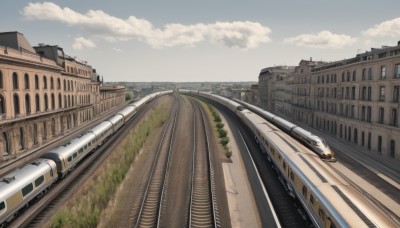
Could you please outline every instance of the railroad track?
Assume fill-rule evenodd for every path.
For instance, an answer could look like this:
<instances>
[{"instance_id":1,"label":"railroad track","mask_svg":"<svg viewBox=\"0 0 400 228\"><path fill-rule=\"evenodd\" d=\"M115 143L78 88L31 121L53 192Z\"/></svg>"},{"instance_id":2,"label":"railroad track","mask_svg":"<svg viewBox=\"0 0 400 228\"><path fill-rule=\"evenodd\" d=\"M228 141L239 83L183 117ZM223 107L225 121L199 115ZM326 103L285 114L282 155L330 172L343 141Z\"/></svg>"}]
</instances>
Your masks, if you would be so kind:
<instances>
[{"instance_id":1,"label":"railroad track","mask_svg":"<svg viewBox=\"0 0 400 228\"><path fill-rule=\"evenodd\" d=\"M189 216L188 227L220 227L215 196L215 188L213 167L212 165L209 145L208 134L205 121L204 114L198 103L194 105L192 101L193 108L197 110L197 119L196 116L196 111L194 111L194 146L192 164L191 189L189 209Z\"/></svg>"},{"instance_id":2,"label":"railroad track","mask_svg":"<svg viewBox=\"0 0 400 228\"><path fill-rule=\"evenodd\" d=\"M64 203L83 182L97 169L98 165L102 163L111 154L112 150L107 150L107 148L116 146L119 142L137 122L137 120L141 119L147 111L154 106L157 102L153 102L138 111L132 119L121 129L117 132L96 151L84 159L63 179L58 181L52 189L39 200L34 203L22 214L17 217L8 227L43 227L44 223L48 222L54 212L55 208Z\"/></svg>"},{"instance_id":3,"label":"railroad track","mask_svg":"<svg viewBox=\"0 0 400 228\"><path fill-rule=\"evenodd\" d=\"M172 145L174 137L176 122L178 114L179 105L175 105L173 109L173 117L169 119L168 123L164 130L163 135L158 147L156 155L151 167L150 172L141 201L139 210L136 221L133 225L135 227L160 227L161 209L164 196L164 189L167 183L168 169Z\"/></svg>"}]
</instances>

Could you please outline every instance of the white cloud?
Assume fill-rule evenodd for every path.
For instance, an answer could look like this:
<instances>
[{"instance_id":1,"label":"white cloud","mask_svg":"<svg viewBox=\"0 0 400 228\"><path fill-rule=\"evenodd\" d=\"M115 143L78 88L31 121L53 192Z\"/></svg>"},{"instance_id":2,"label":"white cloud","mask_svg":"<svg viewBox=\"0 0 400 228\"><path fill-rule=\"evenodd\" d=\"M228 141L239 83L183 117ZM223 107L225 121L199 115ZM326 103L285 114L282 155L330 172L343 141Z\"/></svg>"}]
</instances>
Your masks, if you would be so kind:
<instances>
[{"instance_id":1,"label":"white cloud","mask_svg":"<svg viewBox=\"0 0 400 228\"><path fill-rule=\"evenodd\" d=\"M326 49L336 49L341 48L345 46L353 44L357 39L347 35L343 34L336 34L332 33L329 31L322 31L317 34L302 34L295 37L289 38L284 39L283 43L295 44L293 45L308 47Z\"/></svg>"},{"instance_id":2,"label":"white cloud","mask_svg":"<svg viewBox=\"0 0 400 228\"><path fill-rule=\"evenodd\" d=\"M383 37L387 36L392 37L399 37L400 35L400 17L392 20L385 21L377 25L362 32L363 35L374 37Z\"/></svg>"},{"instance_id":3,"label":"white cloud","mask_svg":"<svg viewBox=\"0 0 400 228\"><path fill-rule=\"evenodd\" d=\"M95 43L92 41L83 37L77 37L79 38L75 38L75 41L72 47L76 50L80 50L86 48L92 48L96 47Z\"/></svg>"},{"instance_id":4,"label":"white cloud","mask_svg":"<svg viewBox=\"0 0 400 228\"><path fill-rule=\"evenodd\" d=\"M229 47L237 47L245 49L250 48L254 48L263 43L270 41L269 35L272 30L256 22L245 21L229 22L217 22L213 24L205 24L201 23L190 25L185 25L176 23L172 24L166 24L162 29L158 28L154 28L151 22L131 16L126 19L123 19L112 16L100 10L90 10L84 14L76 12L66 7L62 8L55 4L50 2L45 2L41 3L30 3L24 7L22 13L27 18L33 20L46 20L62 22L72 26L78 26L86 30L92 35L101 37L108 41L117 41L135 39L146 43L155 48L171 47L180 45L191 46L203 41L208 41L214 43L221 43Z\"/></svg>"}]
</instances>

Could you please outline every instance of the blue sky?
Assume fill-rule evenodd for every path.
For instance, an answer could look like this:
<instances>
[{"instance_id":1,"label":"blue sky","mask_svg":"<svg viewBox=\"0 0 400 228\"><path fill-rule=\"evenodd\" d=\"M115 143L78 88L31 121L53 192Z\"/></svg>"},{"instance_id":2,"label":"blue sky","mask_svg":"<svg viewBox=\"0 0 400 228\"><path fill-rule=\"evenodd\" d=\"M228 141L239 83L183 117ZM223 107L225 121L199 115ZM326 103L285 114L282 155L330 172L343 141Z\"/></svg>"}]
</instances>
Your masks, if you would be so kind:
<instances>
[{"instance_id":1,"label":"blue sky","mask_svg":"<svg viewBox=\"0 0 400 228\"><path fill-rule=\"evenodd\" d=\"M112 1L63 0L57 1L26 1L2 0L0 4L2 11L0 18L0 31L18 31L24 34L33 46L42 43L62 46L67 54L88 61L106 81L257 81L260 70L265 67L277 65L296 65L302 59L333 61L353 57L356 53L385 45L394 46L400 39L400 0L342 0L330 1L324 0L238 1L217 0L189 1L178 0L162 1L149 0L143 1L116 0Z\"/></svg>"}]
</instances>

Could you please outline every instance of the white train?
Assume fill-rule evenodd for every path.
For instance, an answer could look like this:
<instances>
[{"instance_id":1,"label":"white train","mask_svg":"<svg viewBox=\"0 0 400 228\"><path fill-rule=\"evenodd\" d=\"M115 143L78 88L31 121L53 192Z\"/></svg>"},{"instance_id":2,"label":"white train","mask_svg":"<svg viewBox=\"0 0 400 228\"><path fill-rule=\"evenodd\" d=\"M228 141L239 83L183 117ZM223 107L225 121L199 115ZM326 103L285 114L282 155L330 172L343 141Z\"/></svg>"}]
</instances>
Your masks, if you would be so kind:
<instances>
[{"instance_id":1,"label":"white train","mask_svg":"<svg viewBox=\"0 0 400 228\"><path fill-rule=\"evenodd\" d=\"M236 102L213 94L193 91L180 91L184 93L194 93L200 96L208 98L222 104L236 114L251 130L255 136L255 138L261 149L266 155L274 168L278 171L278 175L284 180L285 187L291 196L297 198L303 207L315 227L324 227L328 228L343 227L399 227L393 221L360 193L331 169L328 164L322 161L311 151L300 143L289 136L277 127L260 116L246 109L240 104Z\"/></svg>"},{"instance_id":2,"label":"white train","mask_svg":"<svg viewBox=\"0 0 400 228\"><path fill-rule=\"evenodd\" d=\"M236 102L242 105L246 108L256 113L261 116L268 121L272 123L288 134L295 138L310 149L319 155L323 159L326 161L337 161L334 157L334 153L329 147L324 139L316 135L315 135L308 131L282 118L264 110L258 107L236 99L232 99Z\"/></svg>"},{"instance_id":3,"label":"white train","mask_svg":"<svg viewBox=\"0 0 400 228\"><path fill-rule=\"evenodd\" d=\"M129 105L115 115L102 122L78 137L73 139L64 145L52 149L43 155L38 159L15 170L0 178L0 226L9 222L13 219L15 215L31 201L47 191L58 179L62 178L76 166L79 161L102 145L104 141L113 134L135 115L135 113L147 103L157 97L172 93L172 91L164 91L151 94L134 103Z\"/></svg>"}]
</instances>

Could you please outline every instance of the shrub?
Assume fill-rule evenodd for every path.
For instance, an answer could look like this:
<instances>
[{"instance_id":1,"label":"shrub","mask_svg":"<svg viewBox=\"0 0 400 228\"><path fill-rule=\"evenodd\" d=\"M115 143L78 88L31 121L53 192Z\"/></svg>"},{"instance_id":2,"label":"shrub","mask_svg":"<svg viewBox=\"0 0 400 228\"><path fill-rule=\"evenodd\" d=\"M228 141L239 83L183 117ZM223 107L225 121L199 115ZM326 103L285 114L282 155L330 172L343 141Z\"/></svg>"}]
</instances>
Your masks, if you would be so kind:
<instances>
[{"instance_id":1,"label":"shrub","mask_svg":"<svg viewBox=\"0 0 400 228\"><path fill-rule=\"evenodd\" d=\"M223 137L223 139L222 137L220 141L223 146L226 146L227 145L229 141L229 137Z\"/></svg>"},{"instance_id":2,"label":"shrub","mask_svg":"<svg viewBox=\"0 0 400 228\"><path fill-rule=\"evenodd\" d=\"M219 129L218 131L220 139L221 138L223 138L227 136L227 131L224 129Z\"/></svg>"},{"instance_id":3,"label":"shrub","mask_svg":"<svg viewBox=\"0 0 400 228\"><path fill-rule=\"evenodd\" d=\"M217 114L215 115L214 116L214 121L219 122L221 122L221 117Z\"/></svg>"},{"instance_id":4,"label":"shrub","mask_svg":"<svg viewBox=\"0 0 400 228\"><path fill-rule=\"evenodd\" d=\"M232 152L230 148L226 148L225 151L225 155L228 159L229 158L232 156Z\"/></svg>"},{"instance_id":5,"label":"shrub","mask_svg":"<svg viewBox=\"0 0 400 228\"><path fill-rule=\"evenodd\" d=\"M216 125L216 126L218 129L222 129L224 126L225 125L221 122L218 122Z\"/></svg>"}]
</instances>

